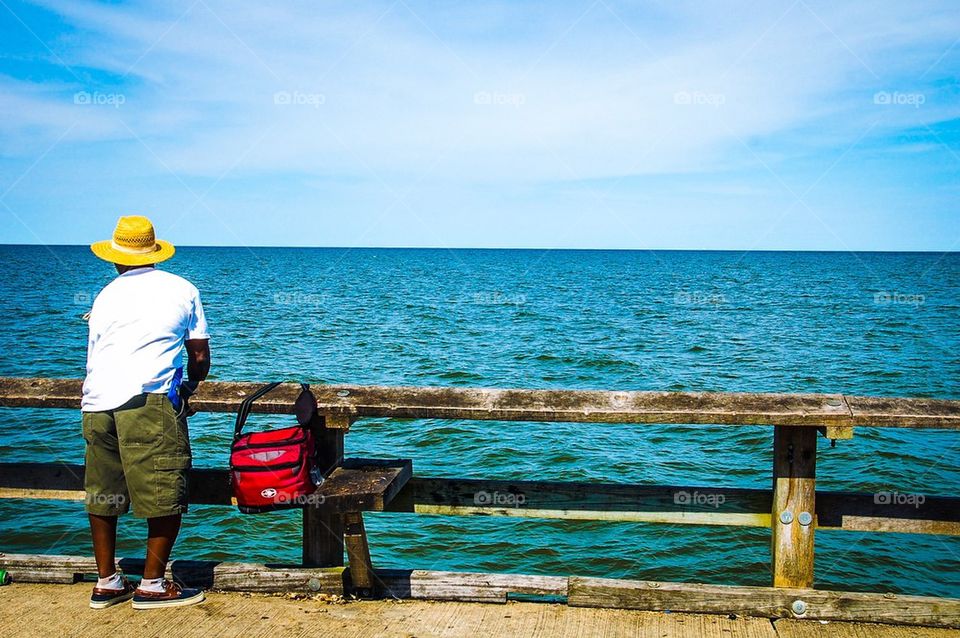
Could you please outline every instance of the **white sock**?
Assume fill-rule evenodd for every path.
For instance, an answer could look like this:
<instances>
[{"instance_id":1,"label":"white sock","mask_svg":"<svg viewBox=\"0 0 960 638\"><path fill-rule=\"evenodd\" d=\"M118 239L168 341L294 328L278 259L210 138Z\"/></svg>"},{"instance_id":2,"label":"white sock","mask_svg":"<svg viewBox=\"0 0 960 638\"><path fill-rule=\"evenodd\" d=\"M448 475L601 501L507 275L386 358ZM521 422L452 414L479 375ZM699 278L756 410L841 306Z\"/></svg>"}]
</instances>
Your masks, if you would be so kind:
<instances>
[{"instance_id":1,"label":"white sock","mask_svg":"<svg viewBox=\"0 0 960 638\"><path fill-rule=\"evenodd\" d=\"M108 577L98 579L96 587L102 589L123 589L123 584L121 576L119 572L116 572Z\"/></svg>"},{"instance_id":2,"label":"white sock","mask_svg":"<svg viewBox=\"0 0 960 638\"><path fill-rule=\"evenodd\" d=\"M152 579L144 578L140 581L139 590L160 593L164 592L165 590L163 586L165 578L161 577Z\"/></svg>"}]
</instances>

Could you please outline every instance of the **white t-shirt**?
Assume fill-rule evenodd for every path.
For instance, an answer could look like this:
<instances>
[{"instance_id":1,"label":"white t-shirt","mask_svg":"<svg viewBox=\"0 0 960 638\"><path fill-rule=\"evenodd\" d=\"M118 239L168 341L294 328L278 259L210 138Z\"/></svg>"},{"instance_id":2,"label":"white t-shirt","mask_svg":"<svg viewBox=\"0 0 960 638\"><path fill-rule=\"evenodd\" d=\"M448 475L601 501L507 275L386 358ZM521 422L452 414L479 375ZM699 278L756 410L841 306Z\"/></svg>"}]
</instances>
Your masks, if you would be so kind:
<instances>
[{"instance_id":1,"label":"white t-shirt","mask_svg":"<svg viewBox=\"0 0 960 638\"><path fill-rule=\"evenodd\" d=\"M94 302L89 319L89 334L86 378L83 385L82 411L89 412L110 410L120 406L141 393L167 393L171 389L176 369L183 366L183 348L185 339L208 339L207 326L197 287L179 276L153 268L137 268L119 275L99 293Z\"/></svg>"}]
</instances>

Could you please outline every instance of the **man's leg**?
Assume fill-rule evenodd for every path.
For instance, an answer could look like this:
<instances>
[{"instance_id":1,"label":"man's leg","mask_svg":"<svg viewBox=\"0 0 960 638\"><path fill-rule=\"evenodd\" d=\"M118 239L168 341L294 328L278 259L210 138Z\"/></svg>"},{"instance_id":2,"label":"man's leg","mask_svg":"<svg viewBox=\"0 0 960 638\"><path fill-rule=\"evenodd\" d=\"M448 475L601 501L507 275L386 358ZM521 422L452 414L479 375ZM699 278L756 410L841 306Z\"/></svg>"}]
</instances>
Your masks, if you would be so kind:
<instances>
[{"instance_id":1,"label":"man's leg","mask_svg":"<svg viewBox=\"0 0 960 638\"><path fill-rule=\"evenodd\" d=\"M116 546L117 516L104 516L93 514L89 514L90 525L94 551L99 578L103 579L111 576L116 572L115 551Z\"/></svg>"},{"instance_id":2,"label":"man's leg","mask_svg":"<svg viewBox=\"0 0 960 638\"><path fill-rule=\"evenodd\" d=\"M167 516L151 518L148 519L148 534L146 558L143 577L147 579L163 578L164 573L181 525L182 514L176 514Z\"/></svg>"},{"instance_id":3,"label":"man's leg","mask_svg":"<svg viewBox=\"0 0 960 638\"><path fill-rule=\"evenodd\" d=\"M112 412L83 413L83 433L86 444L85 457L85 473L86 509L88 514L95 557L100 578L106 578L116 573L115 554L118 515L129 510L129 498L120 456L115 423Z\"/></svg>"}]
</instances>

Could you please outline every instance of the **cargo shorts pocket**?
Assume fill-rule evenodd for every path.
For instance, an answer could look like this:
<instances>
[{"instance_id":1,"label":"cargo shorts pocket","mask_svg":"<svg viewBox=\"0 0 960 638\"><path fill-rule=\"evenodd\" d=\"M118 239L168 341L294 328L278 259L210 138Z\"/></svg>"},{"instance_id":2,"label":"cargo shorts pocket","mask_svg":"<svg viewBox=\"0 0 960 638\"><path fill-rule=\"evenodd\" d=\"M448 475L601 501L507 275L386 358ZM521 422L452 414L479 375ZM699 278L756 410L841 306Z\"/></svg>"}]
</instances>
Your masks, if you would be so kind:
<instances>
[{"instance_id":1,"label":"cargo shorts pocket","mask_svg":"<svg viewBox=\"0 0 960 638\"><path fill-rule=\"evenodd\" d=\"M187 511L187 504L189 491L188 474L192 464L192 458L187 455L167 455L154 457L154 465L158 508L183 511Z\"/></svg>"}]
</instances>

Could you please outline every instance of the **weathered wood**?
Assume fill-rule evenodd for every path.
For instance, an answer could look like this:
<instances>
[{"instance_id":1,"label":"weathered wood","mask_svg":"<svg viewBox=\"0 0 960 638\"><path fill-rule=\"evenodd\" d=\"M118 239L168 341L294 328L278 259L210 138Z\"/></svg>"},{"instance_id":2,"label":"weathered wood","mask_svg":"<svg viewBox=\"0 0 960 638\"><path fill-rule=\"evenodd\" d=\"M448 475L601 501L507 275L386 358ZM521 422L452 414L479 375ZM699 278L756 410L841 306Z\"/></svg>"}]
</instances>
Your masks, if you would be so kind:
<instances>
[{"instance_id":1,"label":"weathered wood","mask_svg":"<svg viewBox=\"0 0 960 638\"><path fill-rule=\"evenodd\" d=\"M345 459L327 478L315 493L324 508L341 513L365 511L382 511L412 477L412 461L406 460Z\"/></svg>"},{"instance_id":2,"label":"weathered wood","mask_svg":"<svg viewBox=\"0 0 960 638\"><path fill-rule=\"evenodd\" d=\"M564 577L482 573L449 572L418 570L376 570L376 575L384 596L402 599L420 599L496 603L506 603L508 594L523 594L562 597L566 596L568 579Z\"/></svg>"},{"instance_id":3,"label":"weathered wood","mask_svg":"<svg viewBox=\"0 0 960 638\"><path fill-rule=\"evenodd\" d=\"M319 592L335 595L343 595L343 568L308 568L282 565L190 560L174 560L168 564L166 576L186 586L218 589L228 591L276 592ZM85 577L91 577L98 573L94 557L46 555L0 554L0 568L7 570L15 582L50 583L72 583ZM142 576L144 561L139 559L123 558L118 561L120 569L127 575Z\"/></svg>"},{"instance_id":4,"label":"weathered wood","mask_svg":"<svg viewBox=\"0 0 960 638\"><path fill-rule=\"evenodd\" d=\"M388 511L424 514L502 516L554 519L622 521L706 525L738 525L770 528L773 495L770 490L723 488L700 486L655 486L622 484L492 480L413 477L384 509ZM822 529L953 535L960 535L960 498L929 495L905 495L913 499L883 498L883 494L816 491L817 527ZM39 463L0 463L0 498L29 498L83 501L83 466ZM193 468L191 475L190 504L231 505L227 470ZM479 493L523 496L523 504L515 500L513 505L493 503L478 505L476 501ZM366 464L370 460L346 459L343 465ZM679 495L685 495L686 505L676 503ZM724 502L718 507L712 507L721 497ZM366 502L378 504L375 498Z\"/></svg>"},{"instance_id":5,"label":"weathered wood","mask_svg":"<svg viewBox=\"0 0 960 638\"><path fill-rule=\"evenodd\" d=\"M572 606L599 607L661 611L748 615L775 618L798 618L829 621L854 621L949 627L960 627L960 600L945 598L766 587L749 587L571 577L569 583L568 604Z\"/></svg>"},{"instance_id":6,"label":"weathered wood","mask_svg":"<svg viewBox=\"0 0 960 638\"><path fill-rule=\"evenodd\" d=\"M383 587L383 594L392 598L505 603L509 594L526 594L567 600L570 606L739 615L831 621L858 621L960 628L960 600L918 596L762 587L750 587L587 578L475 573L442 572L421 570L376 570L375 578ZM170 563L167 576L187 585L234 591L343 593L344 569L181 560ZM71 583L82 577L92 578L97 571L93 557L0 554L0 568L8 570L16 582ZM143 560L122 559L118 562L126 574L142 574Z\"/></svg>"},{"instance_id":7,"label":"weathered wood","mask_svg":"<svg viewBox=\"0 0 960 638\"><path fill-rule=\"evenodd\" d=\"M777 425L774 429L773 496L771 521L772 537L771 547L773 585L777 587L794 588L812 588L814 575L814 533L816 526L815 476L817 445L817 432L811 429Z\"/></svg>"},{"instance_id":8,"label":"weathered wood","mask_svg":"<svg viewBox=\"0 0 960 638\"><path fill-rule=\"evenodd\" d=\"M818 429L824 437L833 441L838 440L849 440L853 438L854 434L854 430L853 426L843 425L839 425L835 426L826 426Z\"/></svg>"},{"instance_id":9,"label":"weathered wood","mask_svg":"<svg viewBox=\"0 0 960 638\"><path fill-rule=\"evenodd\" d=\"M859 426L885 427L943 428L957 429L957 424L960 420L960 401L946 401L938 399L883 397L844 396L851 411L852 421L848 425Z\"/></svg>"},{"instance_id":10,"label":"weathered wood","mask_svg":"<svg viewBox=\"0 0 960 638\"><path fill-rule=\"evenodd\" d=\"M326 506L325 499L314 499L313 504L303 508L302 545L302 557L304 565L326 567L343 566L344 545L343 540L343 522L341 514ZM318 464L323 472L343 464L344 453L344 431L340 429L327 428L322 417L316 417L311 425L318 451Z\"/></svg>"},{"instance_id":11,"label":"weathered wood","mask_svg":"<svg viewBox=\"0 0 960 638\"><path fill-rule=\"evenodd\" d=\"M445 479L417 478L412 479L409 489L405 489L388 509L422 514L499 516L645 522L675 522L695 524L770 526L770 492L763 490L669 486L648 486L617 484Z\"/></svg>"},{"instance_id":12,"label":"weathered wood","mask_svg":"<svg viewBox=\"0 0 960 638\"><path fill-rule=\"evenodd\" d=\"M564 390L487 389L456 387L417 387L318 385L312 386L321 414L355 417L431 418L518 421L606 423L651 423L753 425L917 427L960 430L960 401L906 398L850 397L838 394L706 393ZM77 379L40 379L1 377L0 382L0 406L79 408L81 381ZM235 412L243 398L260 387L261 383L204 382L190 404L200 411ZM283 384L252 406L254 412L292 414L299 384ZM341 419L330 423L339 427L346 423Z\"/></svg>"},{"instance_id":13,"label":"weathered wood","mask_svg":"<svg viewBox=\"0 0 960 638\"><path fill-rule=\"evenodd\" d=\"M349 573L352 589L366 598L375 594L375 580L363 518L361 512L350 512L344 515L344 539L349 561Z\"/></svg>"}]
</instances>

